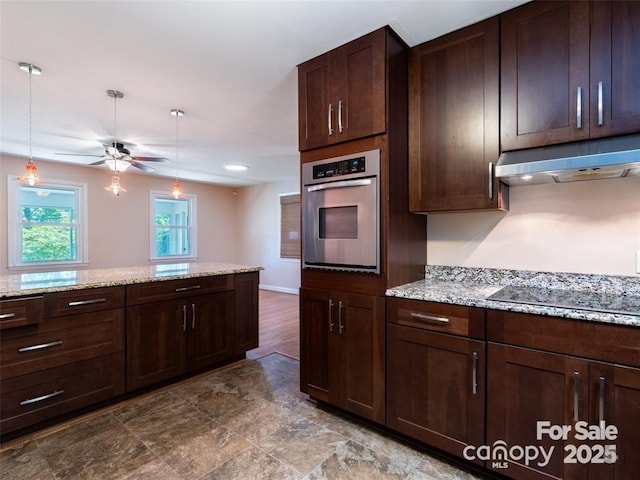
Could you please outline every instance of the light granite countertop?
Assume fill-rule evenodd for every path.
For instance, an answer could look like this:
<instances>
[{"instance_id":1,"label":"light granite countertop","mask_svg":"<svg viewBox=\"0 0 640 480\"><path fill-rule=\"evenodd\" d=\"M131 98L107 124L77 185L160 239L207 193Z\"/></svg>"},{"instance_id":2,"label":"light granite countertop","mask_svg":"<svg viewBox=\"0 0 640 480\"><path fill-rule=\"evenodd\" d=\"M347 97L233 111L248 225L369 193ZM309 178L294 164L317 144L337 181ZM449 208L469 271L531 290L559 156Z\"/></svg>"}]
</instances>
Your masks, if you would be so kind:
<instances>
[{"instance_id":1,"label":"light granite countertop","mask_svg":"<svg viewBox=\"0 0 640 480\"><path fill-rule=\"evenodd\" d=\"M607 323L636 327L640 327L640 311L636 314L611 313L585 309L565 308L490 300L486 298L509 285L524 287L543 288L577 292L590 292L597 298L601 294L615 297L625 295L635 300L640 299L640 277L537 272L512 270L435 266L427 266L425 279L388 289L387 296L484 308Z\"/></svg>"},{"instance_id":2,"label":"light granite countertop","mask_svg":"<svg viewBox=\"0 0 640 480\"><path fill-rule=\"evenodd\" d=\"M262 271L263 267L255 266L208 262L161 264L145 266L60 271L56 272L27 273L0 275L0 298L6 298L29 295L38 295L43 293L65 291L89 288L114 286L170 280L198 277Z\"/></svg>"}]
</instances>

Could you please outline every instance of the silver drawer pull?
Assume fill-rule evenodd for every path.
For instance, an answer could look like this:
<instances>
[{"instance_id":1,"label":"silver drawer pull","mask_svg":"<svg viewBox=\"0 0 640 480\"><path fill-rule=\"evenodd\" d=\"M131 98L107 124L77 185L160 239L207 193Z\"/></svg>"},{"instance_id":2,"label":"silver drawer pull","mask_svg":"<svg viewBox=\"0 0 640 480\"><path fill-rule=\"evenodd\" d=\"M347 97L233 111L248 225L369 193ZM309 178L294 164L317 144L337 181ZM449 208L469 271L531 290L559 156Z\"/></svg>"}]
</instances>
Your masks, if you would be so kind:
<instances>
[{"instance_id":1,"label":"silver drawer pull","mask_svg":"<svg viewBox=\"0 0 640 480\"><path fill-rule=\"evenodd\" d=\"M65 390L57 390L53 392L48 394L33 398L24 400L19 403L20 406L23 406L43 401L63 394Z\"/></svg>"},{"instance_id":2,"label":"silver drawer pull","mask_svg":"<svg viewBox=\"0 0 640 480\"><path fill-rule=\"evenodd\" d=\"M16 316L16 314L14 313L8 313L4 314L0 314L0 320L2 320L12 318Z\"/></svg>"},{"instance_id":3,"label":"silver drawer pull","mask_svg":"<svg viewBox=\"0 0 640 480\"><path fill-rule=\"evenodd\" d=\"M445 317L441 317L422 314L420 313L412 312L410 317L417 319L425 321L439 323L444 324L448 324L450 321L450 319Z\"/></svg>"},{"instance_id":4,"label":"silver drawer pull","mask_svg":"<svg viewBox=\"0 0 640 480\"><path fill-rule=\"evenodd\" d=\"M95 304L102 303L106 302L106 298L99 298L97 299L78 301L67 302L69 307L82 306Z\"/></svg>"},{"instance_id":5,"label":"silver drawer pull","mask_svg":"<svg viewBox=\"0 0 640 480\"><path fill-rule=\"evenodd\" d=\"M39 350L49 348L56 346L62 345L63 341L55 341L53 342L36 345L25 347L19 348L18 352L22 353L26 352Z\"/></svg>"},{"instance_id":6,"label":"silver drawer pull","mask_svg":"<svg viewBox=\"0 0 640 480\"><path fill-rule=\"evenodd\" d=\"M175 292L181 292L185 291L196 290L201 288L200 285L194 285L196 286L184 287L177 288L176 287Z\"/></svg>"},{"instance_id":7,"label":"silver drawer pull","mask_svg":"<svg viewBox=\"0 0 640 480\"><path fill-rule=\"evenodd\" d=\"M478 385L477 370L477 366L479 357L477 352L473 352L472 355L472 391L473 395L477 395Z\"/></svg>"},{"instance_id":8,"label":"silver drawer pull","mask_svg":"<svg viewBox=\"0 0 640 480\"><path fill-rule=\"evenodd\" d=\"M573 381L573 413L574 411L573 419L576 423L579 419L579 388L580 374L578 371L574 371L572 375Z\"/></svg>"}]
</instances>

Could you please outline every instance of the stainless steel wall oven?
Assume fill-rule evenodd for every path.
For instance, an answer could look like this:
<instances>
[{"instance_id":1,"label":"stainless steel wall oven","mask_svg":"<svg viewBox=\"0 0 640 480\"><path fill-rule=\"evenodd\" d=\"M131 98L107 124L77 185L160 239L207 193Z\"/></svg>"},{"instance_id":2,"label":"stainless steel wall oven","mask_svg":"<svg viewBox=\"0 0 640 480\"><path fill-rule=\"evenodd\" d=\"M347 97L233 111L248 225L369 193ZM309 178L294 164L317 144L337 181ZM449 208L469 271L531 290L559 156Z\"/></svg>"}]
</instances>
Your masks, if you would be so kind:
<instances>
[{"instance_id":1,"label":"stainless steel wall oven","mask_svg":"<svg viewBox=\"0 0 640 480\"><path fill-rule=\"evenodd\" d=\"M379 183L380 165L380 150L372 150L364 152L302 164L302 182L303 268L315 268L380 273L380 187Z\"/></svg>"}]
</instances>

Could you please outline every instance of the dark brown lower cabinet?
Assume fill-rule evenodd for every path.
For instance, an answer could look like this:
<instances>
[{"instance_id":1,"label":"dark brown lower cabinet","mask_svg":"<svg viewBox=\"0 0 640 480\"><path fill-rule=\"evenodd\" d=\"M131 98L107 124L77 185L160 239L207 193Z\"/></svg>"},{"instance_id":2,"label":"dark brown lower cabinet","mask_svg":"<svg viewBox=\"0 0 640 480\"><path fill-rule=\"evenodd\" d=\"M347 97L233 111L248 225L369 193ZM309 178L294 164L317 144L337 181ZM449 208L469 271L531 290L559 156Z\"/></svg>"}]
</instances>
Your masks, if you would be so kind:
<instances>
[{"instance_id":1,"label":"dark brown lower cabinet","mask_svg":"<svg viewBox=\"0 0 640 480\"><path fill-rule=\"evenodd\" d=\"M527 462L526 459L489 462L488 467L519 480L557 479L570 480L625 480L636 478L640 468L640 369L514 346L488 343L487 444L492 445L502 440L510 448L532 446L542 447L548 452L553 448L548 464L540 458ZM584 437L583 433L599 428L601 420L619 430L613 439ZM552 440L551 430L537 431L546 425L551 429L555 426L567 429L566 439Z\"/></svg>"},{"instance_id":2,"label":"dark brown lower cabinet","mask_svg":"<svg viewBox=\"0 0 640 480\"><path fill-rule=\"evenodd\" d=\"M127 390L132 391L136 389L175 377L190 370L201 368L223 361L233 356L233 314L234 298L233 290L204 295L127 307Z\"/></svg>"},{"instance_id":3,"label":"dark brown lower cabinet","mask_svg":"<svg viewBox=\"0 0 640 480\"><path fill-rule=\"evenodd\" d=\"M387 425L395 430L433 446L462 457L465 445L480 445L484 443L485 393L484 373L485 369L485 342L411 327L387 324Z\"/></svg>"},{"instance_id":4,"label":"dark brown lower cabinet","mask_svg":"<svg viewBox=\"0 0 640 480\"><path fill-rule=\"evenodd\" d=\"M384 311L385 301L384 297L349 294L338 292L303 288L300 293L301 345L301 390L312 397L379 423L384 423Z\"/></svg>"},{"instance_id":5,"label":"dark brown lower cabinet","mask_svg":"<svg viewBox=\"0 0 640 480\"><path fill-rule=\"evenodd\" d=\"M259 337L258 309L259 307L258 300L259 272L249 272L235 275L234 284L235 309L234 332L234 354L243 354L247 351L258 347Z\"/></svg>"}]
</instances>

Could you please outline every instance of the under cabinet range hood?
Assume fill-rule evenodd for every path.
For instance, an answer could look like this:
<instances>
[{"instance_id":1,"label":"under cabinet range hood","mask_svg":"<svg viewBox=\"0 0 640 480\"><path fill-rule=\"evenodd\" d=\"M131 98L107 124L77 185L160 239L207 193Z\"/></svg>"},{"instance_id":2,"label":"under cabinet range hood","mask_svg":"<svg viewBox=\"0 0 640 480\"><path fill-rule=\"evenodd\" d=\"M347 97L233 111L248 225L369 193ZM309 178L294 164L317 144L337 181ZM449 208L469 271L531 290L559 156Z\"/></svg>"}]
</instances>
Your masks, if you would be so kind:
<instances>
[{"instance_id":1,"label":"under cabinet range hood","mask_svg":"<svg viewBox=\"0 0 640 480\"><path fill-rule=\"evenodd\" d=\"M599 139L501 153L494 173L502 182L511 185L524 185L548 183L562 183L640 175L640 134Z\"/></svg>"}]
</instances>

